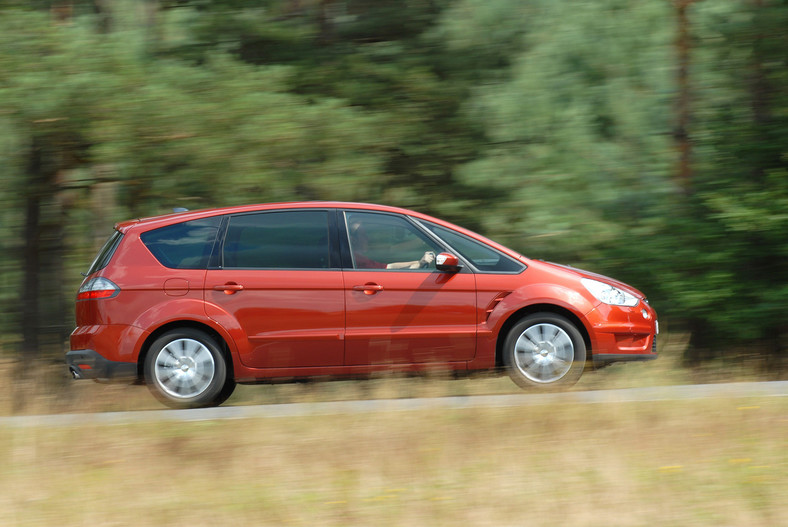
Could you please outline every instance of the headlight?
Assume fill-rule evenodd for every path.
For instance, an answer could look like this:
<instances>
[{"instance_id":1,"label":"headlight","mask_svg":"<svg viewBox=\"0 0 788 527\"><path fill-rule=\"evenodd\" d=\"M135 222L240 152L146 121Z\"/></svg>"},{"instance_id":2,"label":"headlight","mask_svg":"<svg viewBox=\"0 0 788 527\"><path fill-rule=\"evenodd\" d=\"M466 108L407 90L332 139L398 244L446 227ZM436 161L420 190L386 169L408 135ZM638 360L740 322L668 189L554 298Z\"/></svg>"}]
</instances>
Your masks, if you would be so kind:
<instances>
[{"instance_id":1,"label":"headlight","mask_svg":"<svg viewBox=\"0 0 788 527\"><path fill-rule=\"evenodd\" d=\"M613 305L633 307L637 305L639 301L638 298L617 288L605 283L591 279L583 278L581 281L585 288L598 300L609 305Z\"/></svg>"}]
</instances>

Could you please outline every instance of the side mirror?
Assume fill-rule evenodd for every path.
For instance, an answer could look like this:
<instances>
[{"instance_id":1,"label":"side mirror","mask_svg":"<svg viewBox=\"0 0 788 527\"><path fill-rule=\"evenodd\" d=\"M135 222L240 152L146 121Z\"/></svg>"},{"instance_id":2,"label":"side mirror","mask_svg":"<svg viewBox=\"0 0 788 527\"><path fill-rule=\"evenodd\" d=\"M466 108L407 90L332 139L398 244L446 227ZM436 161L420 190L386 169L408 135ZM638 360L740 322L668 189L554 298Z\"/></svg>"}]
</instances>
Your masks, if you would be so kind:
<instances>
[{"instance_id":1,"label":"side mirror","mask_svg":"<svg viewBox=\"0 0 788 527\"><path fill-rule=\"evenodd\" d=\"M438 270L444 272L459 272L462 268L459 259L456 255L446 252L442 252L436 256L435 264Z\"/></svg>"}]
</instances>

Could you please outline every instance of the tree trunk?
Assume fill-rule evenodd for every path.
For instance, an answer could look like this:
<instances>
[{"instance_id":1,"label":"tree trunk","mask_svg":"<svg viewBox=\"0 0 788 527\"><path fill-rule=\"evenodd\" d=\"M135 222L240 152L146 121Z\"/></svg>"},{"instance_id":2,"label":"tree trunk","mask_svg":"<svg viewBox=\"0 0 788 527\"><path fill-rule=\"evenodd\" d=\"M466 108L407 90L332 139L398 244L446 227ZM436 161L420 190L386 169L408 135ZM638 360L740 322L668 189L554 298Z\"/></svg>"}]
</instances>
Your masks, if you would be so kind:
<instances>
[{"instance_id":1,"label":"tree trunk","mask_svg":"<svg viewBox=\"0 0 788 527\"><path fill-rule=\"evenodd\" d=\"M102 34L109 34L112 30L113 23L112 16L112 12L109 0L93 0L92 4L93 6L93 10L97 17L97 31Z\"/></svg>"},{"instance_id":2,"label":"tree trunk","mask_svg":"<svg viewBox=\"0 0 788 527\"><path fill-rule=\"evenodd\" d=\"M682 193L688 196L691 192L692 178L692 168L691 164L692 152L692 147L689 129L691 117L691 93L689 75L689 71L691 48L691 39L689 18L687 11L695 0L676 0L677 20L678 30L676 44L676 51L678 64L677 81L678 94L676 107L677 117L677 123L674 135L679 156L677 172L677 184Z\"/></svg>"},{"instance_id":3,"label":"tree trunk","mask_svg":"<svg viewBox=\"0 0 788 527\"><path fill-rule=\"evenodd\" d=\"M22 339L21 352L24 361L29 362L36 358L39 352L39 284L41 237L40 226L41 204L41 188L45 179L44 170L43 151L35 139L31 148L28 166L28 182L25 210L24 244L23 255L23 271L24 275L20 297Z\"/></svg>"},{"instance_id":4,"label":"tree trunk","mask_svg":"<svg viewBox=\"0 0 788 527\"><path fill-rule=\"evenodd\" d=\"M320 0L318 8L318 42L323 45L329 44L333 41L334 35L333 21L331 12L334 1L332 0Z\"/></svg>"}]
</instances>

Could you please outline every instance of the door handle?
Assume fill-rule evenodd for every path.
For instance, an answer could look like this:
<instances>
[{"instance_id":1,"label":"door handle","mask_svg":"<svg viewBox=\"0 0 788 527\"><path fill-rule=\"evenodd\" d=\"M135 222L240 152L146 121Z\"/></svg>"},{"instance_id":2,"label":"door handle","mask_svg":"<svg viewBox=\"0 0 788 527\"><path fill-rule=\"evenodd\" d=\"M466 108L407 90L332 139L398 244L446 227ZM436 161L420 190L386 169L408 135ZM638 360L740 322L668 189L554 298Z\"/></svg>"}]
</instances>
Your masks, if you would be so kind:
<instances>
[{"instance_id":1,"label":"door handle","mask_svg":"<svg viewBox=\"0 0 788 527\"><path fill-rule=\"evenodd\" d=\"M213 286L213 290L218 291L223 291L225 294L230 295L234 294L236 292L243 290L244 288L242 285L234 283L228 283L226 284Z\"/></svg>"},{"instance_id":2,"label":"door handle","mask_svg":"<svg viewBox=\"0 0 788 527\"><path fill-rule=\"evenodd\" d=\"M383 291L383 286L377 284L371 283L361 285L357 285L352 288L355 291L361 291L367 295L371 295L375 294L380 291Z\"/></svg>"}]
</instances>

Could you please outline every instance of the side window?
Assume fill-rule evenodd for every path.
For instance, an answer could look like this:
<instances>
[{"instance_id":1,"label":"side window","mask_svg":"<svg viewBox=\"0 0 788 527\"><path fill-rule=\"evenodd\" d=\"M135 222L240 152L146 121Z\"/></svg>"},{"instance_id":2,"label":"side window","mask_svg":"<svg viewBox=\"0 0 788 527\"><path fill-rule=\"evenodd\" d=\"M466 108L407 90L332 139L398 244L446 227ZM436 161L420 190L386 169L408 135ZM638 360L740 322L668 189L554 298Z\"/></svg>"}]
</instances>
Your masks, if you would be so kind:
<instances>
[{"instance_id":1,"label":"side window","mask_svg":"<svg viewBox=\"0 0 788 527\"><path fill-rule=\"evenodd\" d=\"M347 211L345 216L354 268L359 269L435 269L434 258L439 249L431 239L402 217L386 214Z\"/></svg>"},{"instance_id":2,"label":"side window","mask_svg":"<svg viewBox=\"0 0 788 527\"><path fill-rule=\"evenodd\" d=\"M469 261L479 270L485 272L508 273L519 273L525 268L523 264L492 248L460 233L428 222L422 222L423 225L448 244L464 258Z\"/></svg>"},{"instance_id":3,"label":"side window","mask_svg":"<svg viewBox=\"0 0 788 527\"><path fill-rule=\"evenodd\" d=\"M113 233L103 246L92 263L86 275L89 275L106 267L108 264L123 237L122 233L118 231L114 231Z\"/></svg>"},{"instance_id":4,"label":"side window","mask_svg":"<svg viewBox=\"0 0 788 527\"><path fill-rule=\"evenodd\" d=\"M323 269L329 267L329 251L328 212L323 210L306 210L302 211L268 212L231 216L223 249L223 268L303 269Z\"/></svg>"},{"instance_id":5,"label":"side window","mask_svg":"<svg viewBox=\"0 0 788 527\"><path fill-rule=\"evenodd\" d=\"M161 264L169 268L186 269L206 269L216 237L221 219L219 216L180 223L152 230L141 234L142 241Z\"/></svg>"}]
</instances>

